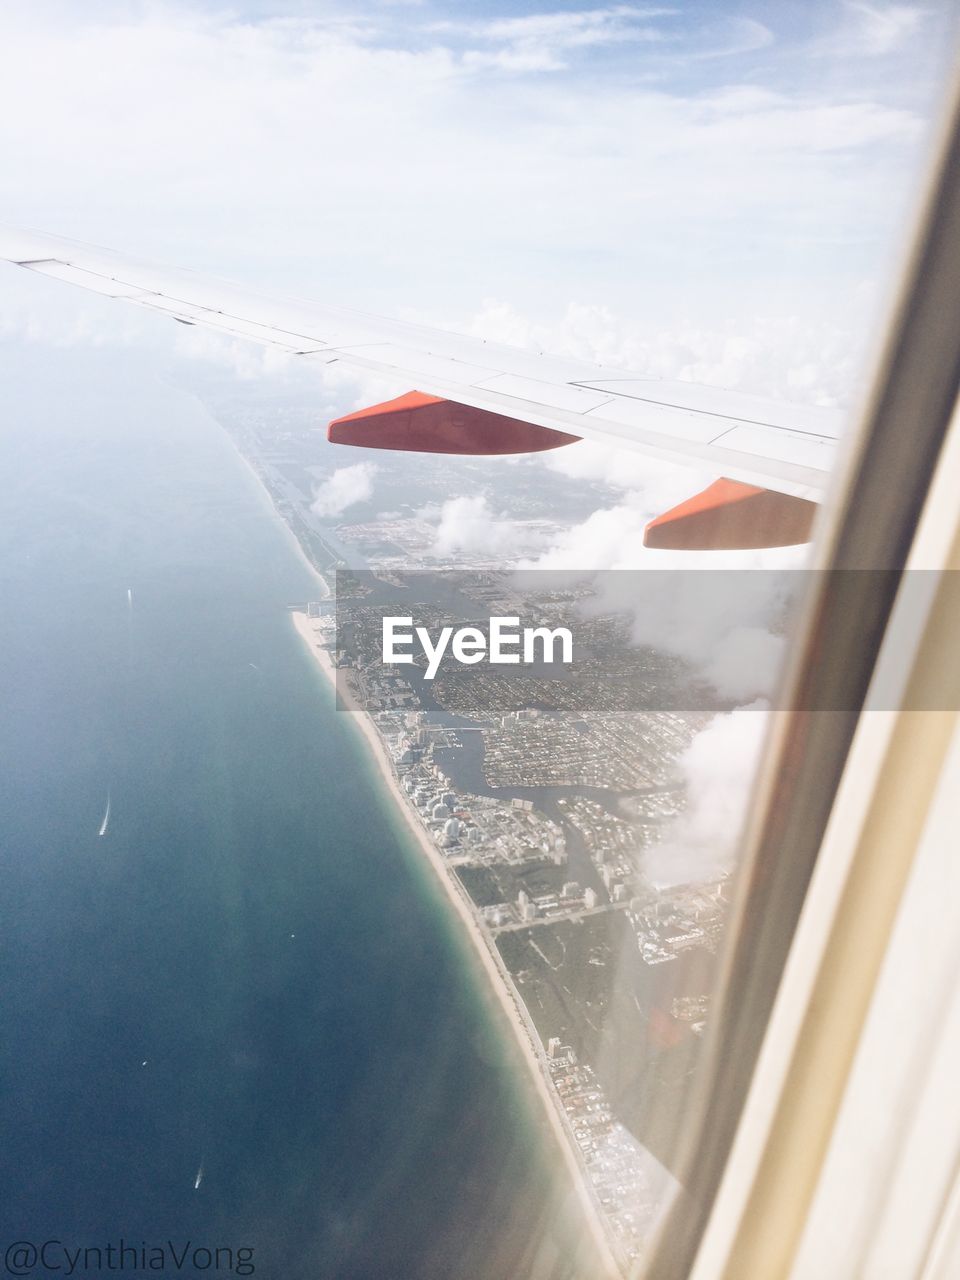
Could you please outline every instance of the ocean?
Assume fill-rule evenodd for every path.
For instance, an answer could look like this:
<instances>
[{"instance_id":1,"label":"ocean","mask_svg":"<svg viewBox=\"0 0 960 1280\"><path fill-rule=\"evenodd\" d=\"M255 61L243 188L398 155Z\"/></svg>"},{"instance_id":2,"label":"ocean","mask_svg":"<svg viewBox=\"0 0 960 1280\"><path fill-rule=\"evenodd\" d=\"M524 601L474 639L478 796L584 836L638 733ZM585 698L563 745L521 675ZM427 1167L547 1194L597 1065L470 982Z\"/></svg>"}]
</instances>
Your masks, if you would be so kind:
<instances>
[{"instance_id":1,"label":"ocean","mask_svg":"<svg viewBox=\"0 0 960 1280\"><path fill-rule=\"evenodd\" d=\"M574 1198L519 1059L451 915L365 752L295 632L285 606L310 596L312 580L270 504L218 425L151 360L113 351L0 345L0 958L2 987L0 1197L1 1244L53 1242L45 1257L68 1271L59 1249L92 1249L73 1274L148 1271L162 1249L165 1274L252 1274L281 1278L548 1280L596 1274Z\"/></svg>"}]
</instances>

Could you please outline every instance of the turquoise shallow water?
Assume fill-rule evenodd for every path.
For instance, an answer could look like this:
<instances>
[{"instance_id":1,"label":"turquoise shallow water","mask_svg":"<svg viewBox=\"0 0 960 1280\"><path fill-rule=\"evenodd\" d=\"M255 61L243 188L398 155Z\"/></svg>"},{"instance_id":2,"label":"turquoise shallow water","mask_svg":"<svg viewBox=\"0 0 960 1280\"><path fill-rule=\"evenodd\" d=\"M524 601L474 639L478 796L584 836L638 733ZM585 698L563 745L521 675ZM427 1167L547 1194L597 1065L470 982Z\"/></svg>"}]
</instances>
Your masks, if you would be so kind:
<instances>
[{"instance_id":1,"label":"turquoise shallow water","mask_svg":"<svg viewBox=\"0 0 960 1280\"><path fill-rule=\"evenodd\" d=\"M283 606L309 594L309 578L264 497L222 434L195 402L164 384L149 367L119 366L115 354L6 347L0 353L5 398L0 421L0 951L2 958L0 1225L4 1241L58 1239L75 1246L166 1241L254 1250L255 1274L281 1277L501 1277L590 1275L577 1219L536 1109L437 893L398 832L400 821L295 633ZM108 795L111 819L98 837Z\"/></svg>"}]
</instances>

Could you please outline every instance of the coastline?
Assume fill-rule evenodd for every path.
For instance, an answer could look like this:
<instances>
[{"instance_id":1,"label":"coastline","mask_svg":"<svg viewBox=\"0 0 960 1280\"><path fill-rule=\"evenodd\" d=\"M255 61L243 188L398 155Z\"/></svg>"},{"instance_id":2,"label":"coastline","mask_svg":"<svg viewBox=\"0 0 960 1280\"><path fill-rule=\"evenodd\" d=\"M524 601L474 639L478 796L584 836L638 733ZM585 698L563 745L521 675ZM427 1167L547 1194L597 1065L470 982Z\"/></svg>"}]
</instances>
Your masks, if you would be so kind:
<instances>
[{"instance_id":1,"label":"coastline","mask_svg":"<svg viewBox=\"0 0 960 1280\"><path fill-rule=\"evenodd\" d=\"M369 716L354 704L347 709L371 753L380 774L404 820L462 925L488 982L488 987L510 1028L532 1080L568 1170L606 1274L611 1278L624 1274L613 1253L610 1238L575 1148L575 1141L557 1097L548 1082L539 1039L529 1021L521 999L458 881L449 871L439 850L416 818L402 792L383 741ZM337 674L328 650L320 645L318 633L312 620L302 611L290 611L296 631L335 692Z\"/></svg>"},{"instance_id":2,"label":"coastline","mask_svg":"<svg viewBox=\"0 0 960 1280\"><path fill-rule=\"evenodd\" d=\"M569 1176L602 1268L596 1280L622 1280L626 1271L614 1252L613 1243L580 1157L575 1135L549 1080L543 1048L510 976L475 914L474 908L460 882L450 874L441 854L415 816L402 792L385 745L369 716L356 704L347 711L371 752L371 757L412 838L425 857L447 901L464 927L470 951L483 970L487 995L492 997L522 1057ZM262 475L219 422L235 453L263 496L300 560L327 599L331 594L330 584L307 555L299 538L279 513ZM315 625L302 610L289 611L301 640L337 696L336 671L328 650L320 645Z\"/></svg>"},{"instance_id":3,"label":"coastline","mask_svg":"<svg viewBox=\"0 0 960 1280\"><path fill-rule=\"evenodd\" d=\"M249 458L240 448L229 432L218 421L218 424L230 442L236 455L255 482L261 494L265 497L271 513L281 527L288 541L303 565L316 581L323 589L322 597L327 598L330 594L330 586L326 579L309 558L300 540L288 523L279 513L269 489Z\"/></svg>"}]
</instances>

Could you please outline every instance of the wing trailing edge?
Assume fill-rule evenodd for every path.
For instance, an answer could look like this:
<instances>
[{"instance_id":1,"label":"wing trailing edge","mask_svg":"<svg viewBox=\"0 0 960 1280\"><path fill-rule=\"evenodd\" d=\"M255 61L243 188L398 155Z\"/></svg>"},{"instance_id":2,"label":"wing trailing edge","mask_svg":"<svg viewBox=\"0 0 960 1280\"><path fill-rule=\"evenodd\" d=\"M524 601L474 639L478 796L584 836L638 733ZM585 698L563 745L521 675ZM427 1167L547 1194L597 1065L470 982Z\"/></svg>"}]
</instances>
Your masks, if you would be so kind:
<instances>
[{"instance_id":1,"label":"wing trailing edge","mask_svg":"<svg viewBox=\"0 0 960 1280\"><path fill-rule=\"evenodd\" d=\"M825 491L843 418L836 410L759 399L730 389L655 380L639 372L513 348L479 338L321 303L270 295L198 273L145 262L116 252L39 233L0 227L0 257L36 273L79 286L107 298L155 311L178 322L261 343L326 366L338 364L395 378L408 377L426 390L334 420L328 429L331 441L369 447L441 453L485 455L536 452L586 439L614 448L626 448L677 464L705 466L726 479L650 524L648 546L692 548L790 545L807 539L816 502Z\"/></svg>"},{"instance_id":2,"label":"wing trailing edge","mask_svg":"<svg viewBox=\"0 0 960 1280\"><path fill-rule=\"evenodd\" d=\"M526 453L554 449L578 441L578 436L413 390L401 396L345 415L328 423L328 441L358 447L419 452L484 456ZM817 503L723 477L699 493L648 523L643 544L650 548L680 550L741 550L795 545L809 541Z\"/></svg>"}]
</instances>

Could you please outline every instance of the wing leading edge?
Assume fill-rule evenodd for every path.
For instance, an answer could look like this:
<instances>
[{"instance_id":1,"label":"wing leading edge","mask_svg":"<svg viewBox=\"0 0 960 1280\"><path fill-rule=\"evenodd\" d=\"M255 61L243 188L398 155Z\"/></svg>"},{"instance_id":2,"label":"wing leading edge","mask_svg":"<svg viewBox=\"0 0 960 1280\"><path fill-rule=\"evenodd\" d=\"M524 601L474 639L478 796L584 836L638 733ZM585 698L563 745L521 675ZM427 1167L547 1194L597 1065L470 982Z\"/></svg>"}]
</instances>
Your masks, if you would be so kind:
<instances>
[{"instance_id":1,"label":"wing leading edge","mask_svg":"<svg viewBox=\"0 0 960 1280\"><path fill-rule=\"evenodd\" d=\"M804 519L825 488L841 422L835 411L752 398L732 391L689 383L657 381L621 370L554 357L338 307L273 296L191 272L138 261L121 254L40 233L0 229L0 257L26 269L164 314L175 320L277 347L312 361L339 363L397 377L409 377L417 393L331 423L330 439L369 446L474 453L518 452L557 447L584 438L682 463L706 465L739 488L711 494L695 510L659 517L656 545L755 545L774 545L803 540ZM749 486L772 494L765 502L740 491ZM748 544L735 529L749 514Z\"/></svg>"}]
</instances>

